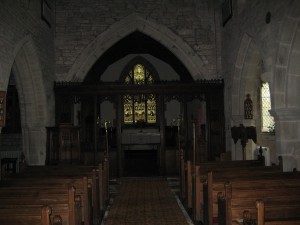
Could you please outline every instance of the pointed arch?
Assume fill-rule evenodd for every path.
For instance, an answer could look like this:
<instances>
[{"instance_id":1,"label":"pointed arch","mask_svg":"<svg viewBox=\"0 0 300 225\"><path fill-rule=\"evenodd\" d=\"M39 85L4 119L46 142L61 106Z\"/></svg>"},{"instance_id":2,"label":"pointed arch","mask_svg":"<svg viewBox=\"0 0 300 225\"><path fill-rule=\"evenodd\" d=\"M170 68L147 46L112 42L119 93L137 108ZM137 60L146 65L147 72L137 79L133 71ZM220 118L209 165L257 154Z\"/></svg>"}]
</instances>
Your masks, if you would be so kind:
<instances>
[{"instance_id":1,"label":"pointed arch","mask_svg":"<svg viewBox=\"0 0 300 225\"><path fill-rule=\"evenodd\" d=\"M253 40L249 35L245 33L242 38L235 65L234 75L232 81L232 116L238 116L237 120L241 120L243 115L243 105L245 98L246 94L250 94L253 98L256 94L256 90L255 87L259 87L260 83L260 76L262 72L262 57L256 45Z\"/></svg>"},{"instance_id":2,"label":"pointed arch","mask_svg":"<svg viewBox=\"0 0 300 225\"><path fill-rule=\"evenodd\" d=\"M286 14L281 25L279 35L280 33L279 39L277 57L276 59L273 78L274 82L273 86L274 94L274 110L277 110L277 114L281 114L285 117L289 114L298 119L300 118L300 103L298 97L300 93L299 87L300 81L300 72L299 67L300 47L299 43L300 31L299 27L300 21L300 6L299 1L293 0L290 5L289 10Z\"/></svg>"},{"instance_id":3,"label":"pointed arch","mask_svg":"<svg viewBox=\"0 0 300 225\"><path fill-rule=\"evenodd\" d=\"M295 168L299 171L300 165L299 142L300 132L290 132L292 131L296 131L300 123L300 103L299 98L300 92L299 88L300 82L300 70L299 66L300 50L299 39L300 35L300 31L299 27L300 23L300 5L298 0L292 0L289 5L288 10L283 18L279 29L278 46L275 65L274 64L273 82L272 89L273 87L272 100L274 99L273 112L276 123L276 145L277 155L283 156L283 171L290 171Z\"/></svg>"},{"instance_id":4,"label":"pointed arch","mask_svg":"<svg viewBox=\"0 0 300 225\"><path fill-rule=\"evenodd\" d=\"M12 71L15 79L19 97L21 120L23 143L23 150L28 163L31 164L43 164L46 151L45 142L46 137L45 133L45 129L47 118L47 110L46 103L47 105L45 90L42 77L42 71L38 55L38 51L35 47L31 36L27 36L17 44L14 50L14 60L12 66Z\"/></svg>"},{"instance_id":5,"label":"pointed arch","mask_svg":"<svg viewBox=\"0 0 300 225\"><path fill-rule=\"evenodd\" d=\"M99 57L112 46L123 38L132 33L138 31L147 35L160 43L172 52L185 66L187 68L194 79L210 79L208 76L209 74L202 60L189 45L185 42L177 35L168 28L162 25L157 24L155 21L142 18L138 13L133 13L127 17L111 26L111 27L101 34L93 41L87 47L77 59L68 73L66 80L69 81L82 81L89 70Z\"/></svg>"}]
</instances>

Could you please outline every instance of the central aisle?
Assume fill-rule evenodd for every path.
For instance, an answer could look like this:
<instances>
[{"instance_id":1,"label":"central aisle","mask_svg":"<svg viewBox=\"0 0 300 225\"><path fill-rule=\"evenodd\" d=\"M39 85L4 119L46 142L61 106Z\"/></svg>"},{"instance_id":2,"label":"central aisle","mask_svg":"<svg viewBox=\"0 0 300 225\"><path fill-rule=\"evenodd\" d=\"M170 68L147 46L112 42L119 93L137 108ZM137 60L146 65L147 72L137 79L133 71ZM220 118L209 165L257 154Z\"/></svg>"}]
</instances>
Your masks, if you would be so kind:
<instances>
[{"instance_id":1,"label":"central aisle","mask_svg":"<svg viewBox=\"0 0 300 225\"><path fill-rule=\"evenodd\" d=\"M171 190L166 179L162 178L124 178L121 182L120 190L113 201L108 211L107 216L104 220L104 225L191 225L189 218L186 218L184 211L183 211Z\"/></svg>"}]
</instances>

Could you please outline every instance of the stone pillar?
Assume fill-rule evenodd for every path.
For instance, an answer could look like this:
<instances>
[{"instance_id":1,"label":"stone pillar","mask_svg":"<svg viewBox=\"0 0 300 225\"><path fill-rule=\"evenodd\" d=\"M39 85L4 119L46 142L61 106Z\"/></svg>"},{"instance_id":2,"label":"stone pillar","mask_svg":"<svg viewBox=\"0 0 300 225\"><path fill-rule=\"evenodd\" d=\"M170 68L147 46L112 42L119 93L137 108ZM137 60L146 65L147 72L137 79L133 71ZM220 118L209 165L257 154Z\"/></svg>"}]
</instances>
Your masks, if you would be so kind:
<instances>
[{"instance_id":1,"label":"stone pillar","mask_svg":"<svg viewBox=\"0 0 300 225\"><path fill-rule=\"evenodd\" d=\"M282 155L283 161L283 171L290 171L295 168L300 169L300 109L296 108L292 109L288 109L276 109L271 113L274 115L276 123L276 143L277 157Z\"/></svg>"},{"instance_id":2,"label":"stone pillar","mask_svg":"<svg viewBox=\"0 0 300 225\"><path fill-rule=\"evenodd\" d=\"M44 127L23 127L22 134L23 132L23 146L25 157L25 159L28 165L45 165L46 155L46 128Z\"/></svg>"}]
</instances>

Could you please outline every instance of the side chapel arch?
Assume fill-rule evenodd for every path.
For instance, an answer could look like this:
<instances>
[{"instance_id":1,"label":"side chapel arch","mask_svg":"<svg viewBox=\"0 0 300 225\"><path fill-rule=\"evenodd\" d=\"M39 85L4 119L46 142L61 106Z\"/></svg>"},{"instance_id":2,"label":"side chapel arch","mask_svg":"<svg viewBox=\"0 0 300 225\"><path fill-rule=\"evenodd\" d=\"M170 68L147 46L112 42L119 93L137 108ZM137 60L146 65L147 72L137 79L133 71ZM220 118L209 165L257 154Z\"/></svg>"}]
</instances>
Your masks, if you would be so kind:
<instances>
[{"instance_id":1,"label":"side chapel arch","mask_svg":"<svg viewBox=\"0 0 300 225\"><path fill-rule=\"evenodd\" d=\"M237 58L235 65L235 69L233 78L232 83L232 94L231 98L232 100L231 123L231 127L235 126L239 126L241 123L245 126L255 126L258 133L260 129L260 113L257 107L257 95L261 85L260 80L260 76L262 73L262 56L252 38L248 34L244 34L242 38ZM244 103L247 98L248 93L253 103L253 118L245 121L244 114ZM242 152L240 149L241 145L237 143L236 146L231 146L232 151L234 159L240 159ZM253 143L251 146L247 145L247 159L251 158L253 149L251 149L256 147Z\"/></svg>"},{"instance_id":2,"label":"side chapel arch","mask_svg":"<svg viewBox=\"0 0 300 225\"><path fill-rule=\"evenodd\" d=\"M232 108L231 115L233 120L238 122L242 122L244 113L244 107L243 109L245 99L247 94L251 95L252 100L254 100L257 90L260 84L259 82L260 78L260 74L262 73L262 57L251 37L247 34L244 34L240 46L236 61L234 75L232 81Z\"/></svg>"},{"instance_id":3,"label":"side chapel arch","mask_svg":"<svg viewBox=\"0 0 300 225\"><path fill-rule=\"evenodd\" d=\"M202 60L189 45L182 40L183 39L174 33L168 28L162 25L158 24L154 21L149 19L145 19L138 14L134 13L118 22L117 22L104 32L99 35L94 41L90 43L87 47L77 59L68 73L68 75L65 80L68 81L82 81L90 69L99 57L103 54L116 43L128 35L136 31L139 31L159 42L172 52L185 66L187 68L194 79L210 79L208 71Z\"/></svg>"},{"instance_id":4,"label":"side chapel arch","mask_svg":"<svg viewBox=\"0 0 300 225\"><path fill-rule=\"evenodd\" d=\"M294 168L300 169L299 141L299 132L288 132L291 130L296 130L295 126L299 126L300 122L299 80L300 73L299 66L299 57L300 53L299 40L300 32L299 28L300 20L300 5L297 0L293 0L289 5L289 9L282 20L279 35L277 54L274 70L273 79L273 92L271 91L272 99L274 103L272 109L276 123L276 143L277 155L283 156L283 167L284 171L288 171Z\"/></svg>"},{"instance_id":5,"label":"side chapel arch","mask_svg":"<svg viewBox=\"0 0 300 225\"><path fill-rule=\"evenodd\" d=\"M299 61L298 61L300 53L299 41L300 32L299 28L300 20L300 6L298 0L293 0L291 4L290 9L285 16L282 23L280 27L278 49L273 78L274 82L273 88L274 100L274 110L280 111L281 109L288 108L293 108L294 113L299 115L300 109L300 103L297 96L299 96L298 76L300 75L299 65Z\"/></svg>"},{"instance_id":6,"label":"side chapel arch","mask_svg":"<svg viewBox=\"0 0 300 225\"><path fill-rule=\"evenodd\" d=\"M14 51L14 60L11 68L15 78L19 97L23 145L23 150L27 163L31 165L41 165L45 163L46 147L46 136L45 129L47 118L47 104L44 85L42 78L42 71L38 54L31 37L27 35L16 47Z\"/></svg>"}]
</instances>

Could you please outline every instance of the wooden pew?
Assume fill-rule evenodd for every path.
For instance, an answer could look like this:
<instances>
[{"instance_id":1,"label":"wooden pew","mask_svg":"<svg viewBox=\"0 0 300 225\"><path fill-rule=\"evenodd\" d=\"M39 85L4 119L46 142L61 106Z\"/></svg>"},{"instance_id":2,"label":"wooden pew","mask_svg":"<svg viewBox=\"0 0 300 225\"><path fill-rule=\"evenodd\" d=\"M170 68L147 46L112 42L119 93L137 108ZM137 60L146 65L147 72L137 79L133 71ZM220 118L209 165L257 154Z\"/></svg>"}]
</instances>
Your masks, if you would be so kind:
<instances>
[{"instance_id":1,"label":"wooden pew","mask_svg":"<svg viewBox=\"0 0 300 225\"><path fill-rule=\"evenodd\" d=\"M206 175L208 171L219 170L223 170L227 168L233 168L237 167L241 168L242 167L247 168L251 167L264 166L264 161L262 160L236 160L234 161L219 161L207 162L195 163L195 167L196 165L200 166L200 171L201 169L200 175L206 176ZM188 207L189 208L191 208L192 204L192 183L194 170L193 169L194 165L192 161L188 160L186 162L182 156L181 157L181 173L180 181L182 189L181 190L181 195L182 199L186 199ZM279 169L281 169L282 166L280 165Z\"/></svg>"},{"instance_id":2,"label":"wooden pew","mask_svg":"<svg viewBox=\"0 0 300 225\"><path fill-rule=\"evenodd\" d=\"M207 224L213 224L213 220L218 217L217 196L219 192L224 190L224 184L226 181L237 182L241 181L242 182L246 182L249 180L271 180L277 178L300 178L300 173L296 172L283 172L276 170L272 170L271 167L266 167L258 170L255 168L251 168L251 170L243 169L234 170L230 171L213 171L215 172L210 171L207 176L207 180L203 182L203 206L204 204L203 214L204 222ZM200 187L198 190L202 188Z\"/></svg>"},{"instance_id":3,"label":"wooden pew","mask_svg":"<svg viewBox=\"0 0 300 225\"><path fill-rule=\"evenodd\" d=\"M93 173L92 171L96 170L96 176L97 180L100 176L101 178L101 186L99 182L98 184L98 189L102 188L101 193L103 192L104 202L107 202L109 199L109 161L107 157L105 157L102 163L98 164L97 166L79 165L61 165L39 166L32 166L26 167L25 173L19 175L23 176L27 176L33 173L36 177L36 174L42 174L40 175L46 174L53 175L53 174L58 176L62 175L63 176L71 176L75 174L78 175L84 175L88 177L90 185L91 184L93 183L92 178L93 180Z\"/></svg>"},{"instance_id":4,"label":"wooden pew","mask_svg":"<svg viewBox=\"0 0 300 225\"><path fill-rule=\"evenodd\" d=\"M300 220L299 210L300 206L300 193L299 195L300 182L300 178L275 178L268 180L264 179L258 180L238 182L226 182L224 191L218 193L218 207L219 225L225 225L238 224L242 222L251 224L250 221L254 222L258 221L260 225L266 223L264 219L271 221L278 221L275 223L280 224L280 220L284 221L293 220ZM256 215L255 203L257 199L263 199L266 207L263 209L259 208ZM254 215L254 219L252 219L250 215ZM260 216L264 214L266 218Z\"/></svg>"},{"instance_id":5,"label":"wooden pew","mask_svg":"<svg viewBox=\"0 0 300 225\"><path fill-rule=\"evenodd\" d=\"M83 208L85 209L83 218L86 224L92 223L96 224L100 221L107 202L109 197L108 187L109 179L107 168L108 166L108 162L96 166L74 165L62 165L40 166L28 166L23 173L18 174L17 176L13 176L13 178L35 178L44 179L44 177L51 178L59 178L63 179L67 182L68 178L71 177L73 178L81 176L86 176L88 180L88 192L86 187L82 192L83 204ZM82 188L77 187L78 190L82 190Z\"/></svg>"},{"instance_id":6,"label":"wooden pew","mask_svg":"<svg viewBox=\"0 0 300 225\"><path fill-rule=\"evenodd\" d=\"M10 207L6 208L4 207L0 208L0 224L7 225L13 225L17 224L28 225L61 225L59 216L54 216L53 223L50 222L51 208L48 206L44 206L40 207L24 207L16 208L12 211Z\"/></svg>"},{"instance_id":7,"label":"wooden pew","mask_svg":"<svg viewBox=\"0 0 300 225\"><path fill-rule=\"evenodd\" d=\"M247 216L245 222L250 217L250 221L253 225L255 223L258 225L300 225L300 219L299 215L300 203L299 198L297 204L298 205L292 204L286 200L288 199L282 199L284 200L280 202L276 201L275 205L270 206L270 204L268 204L268 208L265 208L265 202L262 200L257 200L256 203L257 212L256 217L256 221L252 219L251 220L251 216L247 215L249 211L244 211L244 216ZM282 215L280 219L278 216L278 210L285 213L291 211L289 210L294 211L294 214L289 216L292 218L283 218ZM274 210L271 216L269 215L271 210ZM294 215L298 215L298 218L293 218ZM277 217L270 217L274 215L275 213ZM298 212L295 214L295 210ZM268 215L265 217L266 213ZM275 196L275 200L277 199ZM249 224L249 219L248 222Z\"/></svg>"},{"instance_id":8,"label":"wooden pew","mask_svg":"<svg viewBox=\"0 0 300 225\"><path fill-rule=\"evenodd\" d=\"M33 177L30 177L14 179L8 179L1 182L0 187L0 194L4 189L4 188L8 189L9 188L13 189L17 187L18 188L23 188L23 190L27 190L33 188L37 188L43 190L50 188L54 190L60 188L69 188L69 186L73 186L76 195L80 197L81 201L82 221L89 225L90 221L91 207L92 207L91 196L89 196L87 176L81 177L76 176L72 177L63 177L61 176L57 177L51 176L41 177L37 176Z\"/></svg>"},{"instance_id":9,"label":"wooden pew","mask_svg":"<svg viewBox=\"0 0 300 225\"><path fill-rule=\"evenodd\" d=\"M61 219L63 225L78 225L82 224L81 211L81 205L80 198L75 198L75 191L74 187L64 188L42 188L34 186L30 188L18 187L0 187L0 211L4 209L13 213L16 210L29 208L37 208L42 206L47 205L52 208L52 212L51 221L58 220L53 217L58 215Z\"/></svg>"},{"instance_id":10,"label":"wooden pew","mask_svg":"<svg viewBox=\"0 0 300 225\"><path fill-rule=\"evenodd\" d=\"M183 162L180 163L184 164L184 169L181 173L185 179L181 181L185 190L180 192L183 193L187 203L187 208L192 209L193 213L194 220L198 221L203 220L203 213L201 207L204 201L203 198L203 186L202 182L207 179L207 171L217 171L220 173L224 173L224 176L233 172L237 171L247 173L250 167L252 172L257 171L265 170L276 171L281 171L282 168L281 165L269 167L264 166L264 162L260 160L240 160L236 161L230 161L222 162L218 161L214 162L208 162L196 164L196 170L194 170L191 161Z\"/></svg>"}]
</instances>

